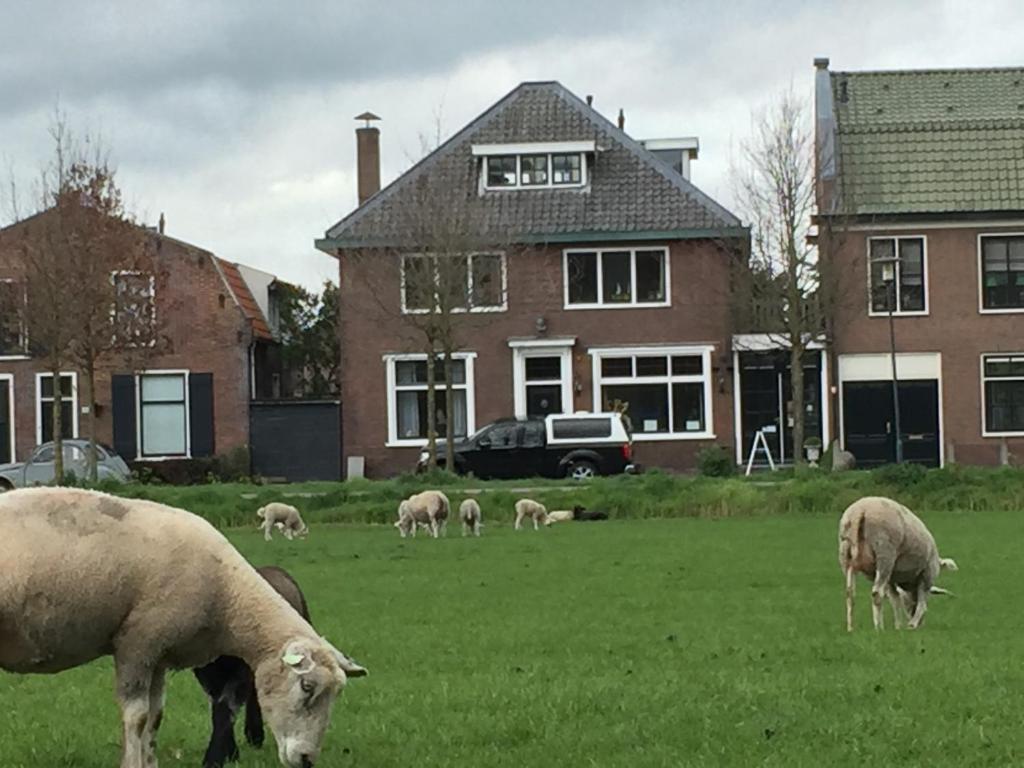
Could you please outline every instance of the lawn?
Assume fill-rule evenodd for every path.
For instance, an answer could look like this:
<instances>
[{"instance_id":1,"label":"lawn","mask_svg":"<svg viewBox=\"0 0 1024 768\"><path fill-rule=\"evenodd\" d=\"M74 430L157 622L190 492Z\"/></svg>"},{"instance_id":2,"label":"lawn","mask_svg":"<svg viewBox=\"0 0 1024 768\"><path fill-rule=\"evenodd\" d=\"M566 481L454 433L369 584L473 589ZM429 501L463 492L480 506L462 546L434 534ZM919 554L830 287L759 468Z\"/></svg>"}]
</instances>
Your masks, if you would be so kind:
<instances>
[{"instance_id":1,"label":"lawn","mask_svg":"<svg viewBox=\"0 0 1024 768\"><path fill-rule=\"evenodd\" d=\"M856 634L844 632L842 586L835 554L835 516L807 514L715 519L623 520L514 532L506 522L487 524L483 537L401 540L391 526L315 526L308 541L264 543L254 530L231 532L232 541L256 564L277 563L290 569L306 590L316 626L371 670L368 678L351 681L334 714L319 766L829 766L1003 766L1024 764L1024 581L1020 577L1020 514L996 512L924 514L946 554L957 559L962 571L942 577L957 597L935 597L922 631L878 634L871 631L868 583L859 583ZM0 677L0 763L6 768L110 768L118 763L119 725L109 661L52 677ZM160 749L162 766L199 766L208 733L205 702L189 672L172 676ZM271 744L258 753L243 745L242 766L276 766Z\"/></svg>"}]
</instances>

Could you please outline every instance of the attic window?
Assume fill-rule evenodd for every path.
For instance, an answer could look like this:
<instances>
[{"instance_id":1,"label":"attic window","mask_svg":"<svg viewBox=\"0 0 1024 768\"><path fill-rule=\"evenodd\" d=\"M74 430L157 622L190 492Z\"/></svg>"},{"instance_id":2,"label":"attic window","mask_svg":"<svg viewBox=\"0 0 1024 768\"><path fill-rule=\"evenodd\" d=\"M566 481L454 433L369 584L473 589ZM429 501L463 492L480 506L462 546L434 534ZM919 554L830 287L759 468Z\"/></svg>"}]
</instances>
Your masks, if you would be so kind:
<instances>
[{"instance_id":1,"label":"attic window","mask_svg":"<svg viewBox=\"0 0 1024 768\"><path fill-rule=\"evenodd\" d=\"M487 190L584 186L587 182L587 154L596 152L596 141L565 141L561 142L533 142L513 144L481 144L472 146L472 155L483 158L482 168L483 188Z\"/></svg>"}]
</instances>

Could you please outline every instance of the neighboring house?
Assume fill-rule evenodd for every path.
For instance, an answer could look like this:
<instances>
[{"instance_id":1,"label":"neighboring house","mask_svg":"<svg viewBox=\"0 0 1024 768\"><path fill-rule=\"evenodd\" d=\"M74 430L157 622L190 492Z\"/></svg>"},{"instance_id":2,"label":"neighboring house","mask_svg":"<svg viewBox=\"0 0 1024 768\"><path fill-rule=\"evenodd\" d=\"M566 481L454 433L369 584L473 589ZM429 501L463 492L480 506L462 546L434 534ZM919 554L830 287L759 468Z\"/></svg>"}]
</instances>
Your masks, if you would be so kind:
<instances>
[{"instance_id":1,"label":"neighboring house","mask_svg":"<svg viewBox=\"0 0 1024 768\"><path fill-rule=\"evenodd\" d=\"M459 437L498 418L611 408L616 402L628 404L638 461L648 466L693 468L697 450L712 443L733 445L734 425L730 308L730 272L749 235L735 216L695 187L687 176L698 146L694 138L636 141L614 124L557 82L522 83L388 187L379 191L379 133L368 125L358 129L360 207L326 231L316 246L339 259L344 454L365 459L366 474L377 476L412 470L426 441L426 353L404 321L409 315L431 312L433 285L427 244L406 229L409 211L424 203L418 191L431 190L432 204L464 206L467 224L495 245L466 255L462 309L471 320L455 354L453 427ZM382 292L369 289L392 257L401 265ZM443 411L444 384L437 394Z\"/></svg>"},{"instance_id":2,"label":"neighboring house","mask_svg":"<svg viewBox=\"0 0 1024 768\"><path fill-rule=\"evenodd\" d=\"M149 231L161 280L145 278L126 288L152 296L159 333L168 340L158 351L144 357L144 370L133 370L124 364L106 363L98 370L96 403L82 402L78 372L67 370L56 388L42 360L33 356L23 317L6 316L0 320L0 463L28 459L33 447L52 438L51 404L56 395L63 400L62 430L65 437L81 436L84 427L81 416L90 406L96 410L99 440L112 446L129 462L152 462L205 457L248 446L250 439L250 397L255 388L255 361L264 355L263 348L275 344L267 317L269 276L219 258L212 253L163 234L162 222L159 231ZM0 290L23 296L25 292L11 254L0 249ZM13 225L7 231L34 225L36 217Z\"/></svg>"},{"instance_id":3,"label":"neighboring house","mask_svg":"<svg viewBox=\"0 0 1024 768\"><path fill-rule=\"evenodd\" d=\"M828 229L848 300L837 307L835 330L837 424L841 440L864 467L894 460L895 437L889 319L892 307L903 448L907 459L930 465L952 462L994 464L1024 457L1024 68L862 72L830 72L827 59L815 60L820 230Z\"/></svg>"}]
</instances>

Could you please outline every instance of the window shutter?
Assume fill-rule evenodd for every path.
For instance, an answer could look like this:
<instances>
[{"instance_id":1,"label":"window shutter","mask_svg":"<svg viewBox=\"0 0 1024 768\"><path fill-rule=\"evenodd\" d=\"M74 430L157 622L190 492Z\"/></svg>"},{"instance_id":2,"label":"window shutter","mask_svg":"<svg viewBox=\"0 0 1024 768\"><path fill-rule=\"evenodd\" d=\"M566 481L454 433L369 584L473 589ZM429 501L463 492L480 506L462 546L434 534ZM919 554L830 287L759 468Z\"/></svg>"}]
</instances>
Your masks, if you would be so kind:
<instances>
[{"instance_id":1,"label":"window shutter","mask_svg":"<svg viewBox=\"0 0 1024 768\"><path fill-rule=\"evenodd\" d=\"M116 452L126 461L133 461L137 458L136 399L136 383L134 375L112 375L112 401L113 445Z\"/></svg>"},{"instance_id":2,"label":"window shutter","mask_svg":"<svg viewBox=\"0 0 1024 768\"><path fill-rule=\"evenodd\" d=\"M214 410L213 373L191 373L189 377L189 417L191 444L191 455L195 458L213 455L215 450L214 429Z\"/></svg>"}]
</instances>

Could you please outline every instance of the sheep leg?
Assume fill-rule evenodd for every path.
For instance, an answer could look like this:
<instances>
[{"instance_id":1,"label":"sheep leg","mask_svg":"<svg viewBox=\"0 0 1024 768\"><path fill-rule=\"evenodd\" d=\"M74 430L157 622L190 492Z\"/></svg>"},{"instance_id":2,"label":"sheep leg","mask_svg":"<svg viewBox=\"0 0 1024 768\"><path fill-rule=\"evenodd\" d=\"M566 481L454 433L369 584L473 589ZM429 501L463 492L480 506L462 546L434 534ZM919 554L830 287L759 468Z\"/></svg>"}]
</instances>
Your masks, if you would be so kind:
<instances>
[{"instance_id":1,"label":"sheep leg","mask_svg":"<svg viewBox=\"0 0 1024 768\"><path fill-rule=\"evenodd\" d=\"M258 700L254 685L250 679L250 687L246 704L246 710L244 731L247 741L253 746L258 748L263 746L265 738L264 726L261 709Z\"/></svg>"},{"instance_id":2,"label":"sheep leg","mask_svg":"<svg viewBox=\"0 0 1024 768\"><path fill-rule=\"evenodd\" d=\"M538 519L535 515L533 518L533 526L535 531L539 530L539 526Z\"/></svg>"},{"instance_id":3,"label":"sheep leg","mask_svg":"<svg viewBox=\"0 0 1024 768\"><path fill-rule=\"evenodd\" d=\"M165 699L165 670L159 667L153 674L149 690L149 711L143 735L143 750L146 768L156 768L157 764L156 742L157 734L162 722Z\"/></svg>"},{"instance_id":4,"label":"sheep leg","mask_svg":"<svg viewBox=\"0 0 1024 768\"><path fill-rule=\"evenodd\" d=\"M121 768L147 768L145 757L149 754L143 743L150 711L150 687L153 680L152 670L144 668L136 664L115 659L116 668L117 694L122 713L123 735Z\"/></svg>"},{"instance_id":5,"label":"sheep leg","mask_svg":"<svg viewBox=\"0 0 1024 768\"><path fill-rule=\"evenodd\" d=\"M884 630L884 617L882 607L883 600L890 589L890 582L895 563L895 558L879 555L876 551L876 568L875 577L872 587L872 609L874 626L876 630Z\"/></svg>"},{"instance_id":6,"label":"sheep leg","mask_svg":"<svg viewBox=\"0 0 1024 768\"><path fill-rule=\"evenodd\" d=\"M433 538L437 539L439 534L439 527L437 522L435 518L431 517L430 522L430 528L431 534Z\"/></svg>"},{"instance_id":7,"label":"sheep leg","mask_svg":"<svg viewBox=\"0 0 1024 768\"><path fill-rule=\"evenodd\" d=\"M462 521L462 536L465 537L468 535L469 531L469 525L466 521Z\"/></svg>"},{"instance_id":8,"label":"sheep leg","mask_svg":"<svg viewBox=\"0 0 1024 768\"><path fill-rule=\"evenodd\" d=\"M848 632L853 632L853 613L855 590L855 573L853 567L849 566L845 570L846 590L845 588L846 598L846 619Z\"/></svg>"},{"instance_id":9,"label":"sheep leg","mask_svg":"<svg viewBox=\"0 0 1024 768\"><path fill-rule=\"evenodd\" d=\"M894 586L890 584L887 590L887 595L893 614L893 625L896 630L902 629L904 621L905 612L901 598Z\"/></svg>"},{"instance_id":10,"label":"sheep leg","mask_svg":"<svg viewBox=\"0 0 1024 768\"><path fill-rule=\"evenodd\" d=\"M272 520L268 519L263 523L264 537L266 541L271 541L271 532L273 525Z\"/></svg>"},{"instance_id":11,"label":"sheep leg","mask_svg":"<svg viewBox=\"0 0 1024 768\"><path fill-rule=\"evenodd\" d=\"M479 537L480 535L480 529L482 524L478 521L475 521L473 528L474 536Z\"/></svg>"},{"instance_id":12,"label":"sheep leg","mask_svg":"<svg viewBox=\"0 0 1024 768\"><path fill-rule=\"evenodd\" d=\"M523 514L517 511L515 520L514 529L516 530L520 530L523 517Z\"/></svg>"},{"instance_id":13,"label":"sheep leg","mask_svg":"<svg viewBox=\"0 0 1024 768\"><path fill-rule=\"evenodd\" d=\"M918 628L921 624L927 609L927 600L930 589L923 583L919 583L916 588L916 603L914 612L909 621L909 628L913 630Z\"/></svg>"}]
</instances>

